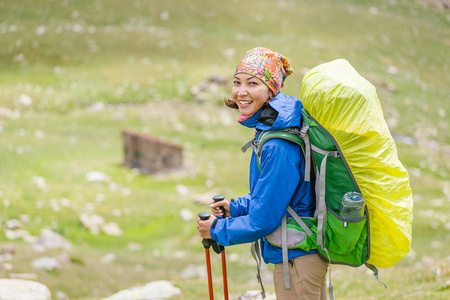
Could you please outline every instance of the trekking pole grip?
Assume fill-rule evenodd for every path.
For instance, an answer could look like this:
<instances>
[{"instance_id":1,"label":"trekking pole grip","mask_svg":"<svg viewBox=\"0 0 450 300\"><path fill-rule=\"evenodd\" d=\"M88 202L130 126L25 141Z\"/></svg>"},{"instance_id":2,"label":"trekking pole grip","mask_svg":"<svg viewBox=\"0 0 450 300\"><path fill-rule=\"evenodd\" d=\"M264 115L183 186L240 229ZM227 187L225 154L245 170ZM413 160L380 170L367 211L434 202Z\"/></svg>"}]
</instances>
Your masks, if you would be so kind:
<instances>
[{"instance_id":1,"label":"trekking pole grip","mask_svg":"<svg viewBox=\"0 0 450 300\"><path fill-rule=\"evenodd\" d=\"M213 197L214 202L218 202L224 200L225 198L225 196L221 195L217 195ZM222 206L218 207L220 208L223 214L223 218L226 218L226 212L224 207Z\"/></svg>"},{"instance_id":2,"label":"trekking pole grip","mask_svg":"<svg viewBox=\"0 0 450 300\"><path fill-rule=\"evenodd\" d=\"M202 212L198 214L198 217L201 219L199 220L205 221L209 219L210 215L210 213L206 212ZM212 240L203 238L205 239L202 239L202 243L205 249L209 249L210 248L212 244Z\"/></svg>"},{"instance_id":3,"label":"trekking pole grip","mask_svg":"<svg viewBox=\"0 0 450 300\"><path fill-rule=\"evenodd\" d=\"M224 251L224 246L219 245L218 242L211 239L207 239L203 238L202 243L205 249L209 249L212 245L214 251L218 254L219 254ZM210 213L206 212L203 212L198 214L200 220L205 221L209 219L210 217Z\"/></svg>"},{"instance_id":4,"label":"trekking pole grip","mask_svg":"<svg viewBox=\"0 0 450 300\"><path fill-rule=\"evenodd\" d=\"M209 219L210 215L210 213L206 212L202 212L198 214L198 217L202 220L204 221Z\"/></svg>"}]
</instances>

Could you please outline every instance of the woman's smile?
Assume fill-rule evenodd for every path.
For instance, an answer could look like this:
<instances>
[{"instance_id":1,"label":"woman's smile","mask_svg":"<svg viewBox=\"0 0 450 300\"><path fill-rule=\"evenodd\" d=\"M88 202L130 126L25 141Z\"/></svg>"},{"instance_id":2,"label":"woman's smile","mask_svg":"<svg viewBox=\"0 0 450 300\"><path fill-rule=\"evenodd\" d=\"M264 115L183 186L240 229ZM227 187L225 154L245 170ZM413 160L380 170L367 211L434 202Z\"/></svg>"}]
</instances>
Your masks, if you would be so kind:
<instances>
[{"instance_id":1,"label":"woman's smile","mask_svg":"<svg viewBox=\"0 0 450 300\"><path fill-rule=\"evenodd\" d=\"M254 101L252 100L238 100L239 106L246 107L252 103Z\"/></svg>"}]
</instances>

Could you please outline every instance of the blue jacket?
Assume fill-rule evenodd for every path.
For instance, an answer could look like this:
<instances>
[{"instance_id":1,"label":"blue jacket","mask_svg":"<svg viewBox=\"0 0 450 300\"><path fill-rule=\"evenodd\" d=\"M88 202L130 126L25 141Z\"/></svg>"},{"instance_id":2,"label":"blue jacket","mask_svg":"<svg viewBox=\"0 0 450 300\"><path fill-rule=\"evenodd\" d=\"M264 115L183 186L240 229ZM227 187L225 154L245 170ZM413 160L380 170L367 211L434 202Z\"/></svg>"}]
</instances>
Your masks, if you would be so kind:
<instances>
[{"instance_id":1,"label":"blue jacket","mask_svg":"<svg viewBox=\"0 0 450 300\"><path fill-rule=\"evenodd\" d=\"M314 213L315 203L309 182L304 182L304 159L303 154L299 146L291 142L280 139L270 139L263 146L261 156L261 173L258 168L256 154L252 152L249 177L250 191L246 196L236 198L234 202L230 202L230 209L231 217L226 219L219 219L212 225L210 230L212 239L225 246L253 242L260 239L263 259L267 263L282 263L282 257L281 248L273 246L263 237L273 232L281 223L282 217L286 212L289 205L296 211L298 215L312 217ZM257 130L257 136L264 130L272 130L293 127L299 128L301 123L301 113L302 103L297 99L280 93L270 102L268 107L262 109L240 124ZM289 259L299 256L316 252L315 250L308 253L299 249L289 250Z\"/></svg>"}]
</instances>

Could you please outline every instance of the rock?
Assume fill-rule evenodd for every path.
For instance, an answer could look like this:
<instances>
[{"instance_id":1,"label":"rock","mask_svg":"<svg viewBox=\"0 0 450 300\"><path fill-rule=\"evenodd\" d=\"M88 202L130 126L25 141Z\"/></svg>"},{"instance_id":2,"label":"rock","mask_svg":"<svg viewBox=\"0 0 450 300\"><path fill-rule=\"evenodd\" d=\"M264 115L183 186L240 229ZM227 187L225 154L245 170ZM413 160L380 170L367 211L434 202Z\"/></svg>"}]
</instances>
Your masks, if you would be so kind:
<instances>
[{"instance_id":1,"label":"rock","mask_svg":"<svg viewBox=\"0 0 450 300\"><path fill-rule=\"evenodd\" d=\"M390 74L398 74L398 68L395 66L388 66L387 72Z\"/></svg>"},{"instance_id":2,"label":"rock","mask_svg":"<svg viewBox=\"0 0 450 300\"><path fill-rule=\"evenodd\" d=\"M216 75L209 75L206 79L208 83L216 83L219 85L227 85L230 81L229 77L218 74L214 74Z\"/></svg>"},{"instance_id":3,"label":"rock","mask_svg":"<svg viewBox=\"0 0 450 300\"><path fill-rule=\"evenodd\" d=\"M197 265L189 264L180 274L180 278L183 279L187 279L198 278L204 280L208 279L207 278L207 270L205 265Z\"/></svg>"},{"instance_id":4,"label":"rock","mask_svg":"<svg viewBox=\"0 0 450 300\"><path fill-rule=\"evenodd\" d=\"M13 255L11 254L5 253L7 254L4 254L0 255L0 263L4 263L10 261L12 261Z\"/></svg>"},{"instance_id":5,"label":"rock","mask_svg":"<svg viewBox=\"0 0 450 300\"><path fill-rule=\"evenodd\" d=\"M33 244L37 243L38 239L39 238L35 236L27 235L22 238L23 242L27 243L28 244Z\"/></svg>"},{"instance_id":6,"label":"rock","mask_svg":"<svg viewBox=\"0 0 450 300\"><path fill-rule=\"evenodd\" d=\"M67 263L71 262L71 258L69 254L65 253L63 253L57 256L56 257L57 260L62 263Z\"/></svg>"},{"instance_id":7,"label":"rock","mask_svg":"<svg viewBox=\"0 0 450 300\"><path fill-rule=\"evenodd\" d=\"M56 294L56 299L60 299L61 300L65 299L69 299L68 295L60 291L59 290Z\"/></svg>"},{"instance_id":8,"label":"rock","mask_svg":"<svg viewBox=\"0 0 450 300\"><path fill-rule=\"evenodd\" d=\"M157 281L151 282L144 286L140 287L132 288L121 291L101 300L148 300L152 299L156 300L165 299L169 299L174 296L183 295L180 289L175 287L168 281L160 280L162 281Z\"/></svg>"},{"instance_id":9,"label":"rock","mask_svg":"<svg viewBox=\"0 0 450 300\"><path fill-rule=\"evenodd\" d=\"M12 119L14 115L14 112L12 110L2 107L0 107L0 119L3 118L8 119Z\"/></svg>"},{"instance_id":10,"label":"rock","mask_svg":"<svg viewBox=\"0 0 450 300\"><path fill-rule=\"evenodd\" d=\"M184 208L180 210L180 216L183 221L187 222L193 220L194 216L194 213L190 210L186 208Z\"/></svg>"},{"instance_id":11,"label":"rock","mask_svg":"<svg viewBox=\"0 0 450 300\"><path fill-rule=\"evenodd\" d=\"M52 270L60 269L61 267L57 259L49 257L42 257L40 258L34 259L31 264L33 268L49 271L54 271Z\"/></svg>"},{"instance_id":12,"label":"rock","mask_svg":"<svg viewBox=\"0 0 450 300\"><path fill-rule=\"evenodd\" d=\"M86 179L91 182L108 182L110 181L110 177L104 173L96 171L91 171L86 174Z\"/></svg>"},{"instance_id":13,"label":"rock","mask_svg":"<svg viewBox=\"0 0 450 300\"><path fill-rule=\"evenodd\" d=\"M28 231L21 229L12 230L10 229L6 229L5 232L4 231L6 237L11 240L18 239L23 238L21 239L28 237L26 236L30 235Z\"/></svg>"},{"instance_id":14,"label":"rock","mask_svg":"<svg viewBox=\"0 0 450 300\"><path fill-rule=\"evenodd\" d=\"M61 200L60 198L60 205L64 207L69 207L71 206L71 202L70 200L66 198L62 198Z\"/></svg>"},{"instance_id":15,"label":"rock","mask_svg":"<svg viewBox=\"0 0 450 300\"><path fill-rule=\"evenodd\" d=\"M138 264L137 263L134 267L134 270L138 272L140 272L144 271L144 267L142 265Z\"/></svg>"},{"instance_id":16,"label":"rock","mask_svg":"<svg viewBox=\"0 0 450 300\"><path fill-rule=\"evenodd\" d=\"M231 262L236 262L240 259L240 255L234 252L229 253L231 254L227 254L227 260L229 260Z\"/></svg>"},{"instance_id":17,"label":"rock","mask_svg":"<svg viewBox=\"0 0 450 300\"><path fill-rule=\"evenodd\" d=\"M30 219L29 215L23 214L22 213L19 217L20 221L24 223L29 223L30 221Z\"/></svg>"},{"instance_id":18,"label":"rock","mask_svg":"<svg viewBox=\"0 0 450 300\"><path fill-rule=\"evenodd\" d=\"M117 256L113 253L109 253L105 255L101 258L101 263L103 264L107 264L111 262L116 260Z\"/></svg>"},{"instance_id":19,"label":"rock","mask_svg":"<svg viewBox=\"0 0 450 300\"><path fill-rule=\"evenodd\" d=\"M202 80L198 85L192 86L190 90L191 94L195 100L204 103L208 103L212 99L217 99L223 100L224 97L220 97L223 96L228 95L228 83L230 82L229 78L221 75L210 75Z\"/></svg>"},{"instance_id":20,"label":"rock","mask_svg":"<svg viewBox=\"0 0 450 300\"><path fill-rule=\"evenodd\" d=\"M142 245L138 243L134 242L129 242L127 246L127 249L130 251L141 251L142 249Z\"/></svg>"},{"instance_id":21,"label":"rock","mask_svg":"<svg viewBox=\"0 0 450 300\"><path fill-rule=\"evenodd\" d=\"M116 236L120 236L124 233L122 231L117 224L113 222L110 222L105 224L101 227L103 232L108 235Z\"/></svg>"},{"instance_id":22,"label":"rock","mask_svg":"<svg viewBox=\"0 0 450 300\"><path fill-rule=\"evenodd\" d=\"M40 189L43 191L47 191L48 188L46 183L46 179L44 177L38 176L33 176L32 178L32 182Z\"/></svg>"},{"instance_id":23,"label":"rock","mask_svg":"<svg viewBox=\"0 0 450 300\"><path fill-rule=\"evenodd\" d=\"M22 105L26 106L30 106L33 102L32 98L25 94L20 94L19 99L19 103Z\"/></svg>"},{"instance_id":24,"label":"rock","mask_svg":"<svg viewBox=\"0 0 450 300\"><path fill-rule=\"evenodd\" d=\"M51 295L50 291L47 286L37 282L33 281L18 279L0 279L0 300L22 300L26 299L29 300L51 300Z\"/></svg>"},{"instance_id":25,"label":"rock","mask_svg":"<svg viewBox=\"0 0 450 300\"><path fill-rule=\"evenodd\" d=\"M448 10L450 7L450 1L448 0L415 0L418 2L424 4L422 5L431 6L435 6L442 10Z\"/></svg>"},{"instance_id":26,"label":"rock","mask_svg":"<svg viewBox=\"0 0 450 300\"><path fill-rule=\"evenodd\" d=\"M189 194L190 192L188 188L185 186L181 184L177 184L175 188L179 195L184 196L190 195Z\"/></svg>"},{"instance_id":27,"label":"rock","mask_svg":"<svg viewBox=\"0 0 450 300\"><path fill-rule=\"evenodd\" d=\"M8 263L4 262L3 265L3 269L8 272L9 272L13 270L13 265L10 263Z\"/></svg>"},{"instance_id":28,"label":"rock","mask_svg":"<svg viewBox=\"0 0 450 300\"><path fill-rule=\"evenodd\" d=\"M81 213L79 216L79 219L83 226L88 229L90 233L95 234L99 234L100 230L109 235L117 236L121 236L123 233L117 224L113 222L106 223L103 217L98 215L92 214L94 215L89 215L85 213Z\"/></svg>"},{"instance_id":29,"label":"rock","mask_svg":"<svg viewBox=\"0 0 450 300\"><path fill-rule=\"evenodd\" d=\"M106 106L103 102L99 102L99 101L94 103L85 109L89 112L93 112L91 113L97 112L104 111L106 107Z\"/></svg>"},{"instance_id":30,"label":"rock","mask_svg":"<svg viewBox=\"0 0 450 300\"><path fill-rule=\"evenodd\" d=\"M6 223L6 228L13 230L21 229L22 227L21 222L19 220L15 219L10 219L12 220L7 220Z\"/></svg>"},{"instance_id":31,"label":"rock","mask_svg":"<svg viewBox=\"0 0 450 300\"><path fill-rule=\"evenodd\" d=\"M238 300L258 300L263 299L261 294L261 291L255 290L246 291L246 292L240 296ZM276 300L276 295L271 293L266 293L266 298L263 298L266 300Z\"/></svg>"},{"instance_id":32,"label":"rock","mask_svg":"<svg viewBox=\"0 0 450 300\"><path fill-rule=\"evenodd\" d=\"M33 281L38 279L38 274L34 273L10 273L8 274L10 278L17 279L29 280L33 280Z\"/></svg>"},{"instance_id":33,"label":"rock","mask_svg":"<svg viewBox=\"0 0 450 300\"><path fill-rule=\"evenodd\" d=\"M12 244L6 244L2 246L0 252L1 250L1 254L7 254L14 255L16 253L16 249L14 245Z\"/></svg>"},{"instance_id":34,"label":"rock","mask_svg":"<svg viewBox=\"0 0 450 300\"><path fill-rule=\"evenodd\" d=\"M34 249L39 251L43 251L53 249L61 249L70 250L71 248L71 243L65 239L60 235L52 230L47 228L45 228L41 230L41 234L38 238L37 241L34 246Z\"/></svg>"},{"instance_id":35,"label":"rock","mask_svg":"<svg viewBox=\"0 0 450 300\"><path fill-rule=\"evenodd\" d=\"M98 215L89 215L85 213L83 213L79 215L79 219L82 224L85 228L89 229L90 232L95 234L99 232L100 231L100 227L105 223L104 218Z\"/></svg>"},{"instance_id":36,"label":"rock","mask_svg":"<svg viewBox=\"0 0 450 300\"><path fill-rule=\"evenodd\" d=\"M187 257L187 252L180 250L173 252L171 255L172 258L177 259L182 259Z\"/></svg>"},{"instance_id":37,"label":"rock","mask_svg":"<svg viewBox=\"0 0 450 300\"><path fill-rule=\"evenodd\" d=\"M196 194L191 196L190 199L194 202L199 203L197 204L207 205L211 204L212 200L212 196L213 198L216 194L217 196L217 192L207 192L209 193L200 194Z\"/></svg>"}]
</instances>

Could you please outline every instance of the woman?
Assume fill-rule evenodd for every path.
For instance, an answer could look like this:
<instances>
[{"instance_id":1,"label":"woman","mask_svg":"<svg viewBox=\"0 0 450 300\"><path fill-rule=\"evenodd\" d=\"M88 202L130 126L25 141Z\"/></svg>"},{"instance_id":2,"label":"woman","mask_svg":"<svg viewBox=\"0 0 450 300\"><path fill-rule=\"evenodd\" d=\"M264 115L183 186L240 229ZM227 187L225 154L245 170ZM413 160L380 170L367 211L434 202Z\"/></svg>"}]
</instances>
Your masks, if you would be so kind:
<instances>
[{"instance_id":1,"label":"woman","mask_svg":"<svg viewBox=\"0 0 450 300\"><path fill-rule=\"evenodd\" d=\"M275 290L278 300L291 299L326 299L326 291L325 280L328 264L320 259L316 250L306 252L300 249L293 249L288 252L291 289L285 289L282 261L282 249L272 245L264 237L271 233L280 226L282 218L287 212L287 207L291 206L299 216L312 217L315 209L315 203L309 182L304 182L304 167L305 161L299 145L280 139L269 139L263 146L261 156L261 170L258 169L255 152L252 154L250 166L250 191L246 196L210 204L214 215L207 221L197 221L199 233L203 238L212 239L224 246L253 242L261 239L262 256L265 262L275 264L274 273ZM236 68L232 93L232 99L225 102L228 107L239 109L241 114L238 120L240 124L250 128L255 128L257 138L262 131L294 127L300 129L302 104L299 100L281 93L284 81L293 71L288 61L284 56L265 48L258 47L248 51ZM225 207L226 220L215 216L223 216L219 206Z\"/></svg>"}]
</instances>

